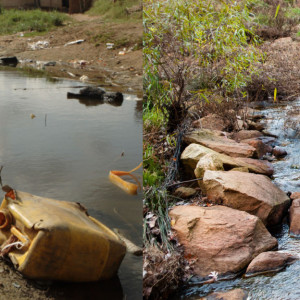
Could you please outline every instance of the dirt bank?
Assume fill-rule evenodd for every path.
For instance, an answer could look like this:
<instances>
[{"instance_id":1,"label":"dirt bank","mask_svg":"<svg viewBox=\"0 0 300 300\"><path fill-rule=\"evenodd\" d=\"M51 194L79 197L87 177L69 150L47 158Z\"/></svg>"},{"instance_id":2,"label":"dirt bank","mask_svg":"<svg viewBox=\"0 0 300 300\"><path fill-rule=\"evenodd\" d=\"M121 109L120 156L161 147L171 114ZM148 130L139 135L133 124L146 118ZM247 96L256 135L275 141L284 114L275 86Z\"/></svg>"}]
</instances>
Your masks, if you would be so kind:
<instances>
[{"instance_id":1,"label":"dirt bank","mask_svg":"<svg viewBox=\"0 0 300 300\"><path fill-rule=\"evenodd\" d=\"M101 17L92 17L85 15L80 14L76 15L72 15L72 20L65 25L45 34L29 37L27 32L10 35L0 37L0 56L8 56L15 55L22 63L17 66L30 66L42 69L51 76L67 78L78 80L84 75L88 77L88 82L92 82L125 92L126 91L142 94L142 24L137 22L117 23L109 23L102 20ZM49 45L43 46L39 49L33 50L31 46L39 41L47 41ZM55 66L43 66L43 62L51 62L56 62ZM114 43L114 49L107 49L106 43ZM64 44L79 40L83 40L81 43L69 45Z\"/></svg>"}]
</instances>

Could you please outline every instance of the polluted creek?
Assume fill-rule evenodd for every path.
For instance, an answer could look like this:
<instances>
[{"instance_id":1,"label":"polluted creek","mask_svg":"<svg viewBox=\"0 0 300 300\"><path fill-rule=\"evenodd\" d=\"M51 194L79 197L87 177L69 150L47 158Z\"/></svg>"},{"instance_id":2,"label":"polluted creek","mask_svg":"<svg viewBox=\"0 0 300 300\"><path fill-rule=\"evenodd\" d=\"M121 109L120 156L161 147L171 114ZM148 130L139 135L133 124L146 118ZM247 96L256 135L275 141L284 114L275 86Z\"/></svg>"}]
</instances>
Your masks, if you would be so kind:
<instances>
[{"instance_id":1,"label":"polluted creek","mask_svg":"<svg viewBox=\"0 0 300 300\"><path fill-rule=\"evenodd\" d=\"M108 178L111 170L127 173L133 172L139 182L142 170L135 168L141 161L142 151L141 139L137 138L142 133L142 118L139 100L136 96L105 91L100 88L65 80L47 80L43 78L30 78L15 71L0 71L0 83L3 96L0 103L1 108L0 153L2 184L13 188L3 190L2 195L4 199L1 206L1 242L2 256L0 270L4 274L2 292L8 297L21 298L30 296L37 299L70 299L97 298L105 296L120 300L125 296L131 299L141 299L141 271L142 259L140 250L141 242L141 192L139 186L134 195L127 193ZM125 177L123 182L138 186L138 183L129 176ZM86 96L87 92L99 94L94 97ZM126 251L129 244L134 251Z\"/></svg>"}]
</instances>

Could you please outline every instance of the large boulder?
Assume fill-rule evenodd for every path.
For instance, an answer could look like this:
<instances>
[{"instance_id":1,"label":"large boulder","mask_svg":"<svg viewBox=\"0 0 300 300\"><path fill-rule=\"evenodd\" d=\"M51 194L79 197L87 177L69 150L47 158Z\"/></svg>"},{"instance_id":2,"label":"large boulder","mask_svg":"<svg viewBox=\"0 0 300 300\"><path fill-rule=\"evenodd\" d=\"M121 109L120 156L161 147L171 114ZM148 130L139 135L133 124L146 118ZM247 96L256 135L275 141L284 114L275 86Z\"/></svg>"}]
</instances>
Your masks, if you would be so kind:
<instances>
[{"instance_id":1,"label":"large boulder","mask_svg":"<svg viewBox=\"0 0 300 300\"><path fill-rule=\"evenodd\" d=\"M237 158L231 157L227 155L219 153L206 147L202 146L198 144L191 144L186 147L181 156L181 161L184 167L186 173L193 176L195 172L196 179L197 178L203 177L204 172L207 170L230 170L234 168L241 168L239 167L247 168L249 172L267 175L269 176L273 174L273 165L266 161L253 159L249 158Z\"/></svg>"},{"instance_id":2,"label":"large boulder","mask_svg":"<svg viewBox=\"0 0 300 300\"><path fill-rule=\"evenodd\" d=\"M277 241L268 231L260 219L245 212L222 206L203 207L197 206L186 205L184 206L177 206L172 209L169 214L172 220L173 228L176 232L179 242L183 245L185 256L195 258L194 271L196 275L206 278L212 272L218 272L219 276L235 274L246 268L250 261L260 253L277 248Z\"/></svg>"},{"instance_id":3,"label":"large boulder","mask_svg":"<svg viewBox=\"0 0 300 300\"><path fill-rule=\"evenodd\" d=\"M290 201L288 196L275 185L272 182L268 177L261 175L235 171L226 172L222 171L208 171L205 172L203 180L203 185L208 197L211 201L244 211L257 216L262 220L265 225L270 226L276 225L280 223L289 206Z\"/></svg>"},{"instance_id":4,"label":"large boulder","mask_svg":"<svg viewBox=\"0 0 300 300\"><path fill-rule=\"evenodd\" d=\"M290 224L290 230L289 228L290 234L291 236L298 237L300 236L300 198L293 200L292 204L290 208L289 214Z\"/></svg>"},{"instance_id":5,"label":"large boulder","mask_svg":"<svg viewBox=\"0 0 300 300\"><path fill-rule=\"evenodd\" d=\"M298 258L288 253L283 253L275 251L268 251L270 252L265 252L261 253L256 257L252 261L247 268L245 275L245 277L250 277L259 275L271 272L278 272L285 268L287 265L293 263Z\"/></svg>"},{"instance_id":6,"label":"large boulder","mask_svg":"<svg viewBox=\"0 0 300 300\"><path fill-rule=\"evenodd\" d=\"M188 144L194 143L202 145L216 151L217 152L226 154L233 157L252 157L256 155L256 149L253 147L245 143L239 143L226 137L219 132L206 129L201 130L195 130L188 134L184 137L184 141Z\"/></svg>"}]
</instances>

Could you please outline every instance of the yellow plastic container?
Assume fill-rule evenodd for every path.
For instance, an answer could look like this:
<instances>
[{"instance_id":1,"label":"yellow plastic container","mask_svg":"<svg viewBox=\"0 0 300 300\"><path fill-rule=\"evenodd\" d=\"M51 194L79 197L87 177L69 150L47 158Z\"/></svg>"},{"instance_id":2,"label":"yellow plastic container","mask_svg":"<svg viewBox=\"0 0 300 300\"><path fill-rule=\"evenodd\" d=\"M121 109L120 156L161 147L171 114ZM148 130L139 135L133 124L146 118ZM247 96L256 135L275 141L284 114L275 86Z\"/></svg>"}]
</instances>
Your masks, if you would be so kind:
<instances>
[{"instance_id":1,"label":"yellow plastic container","mask_svg":"<svg viewBox=\"0 0 300 300\"><path fill-rule=\"evenodd\" d=\"M116 234L101 223L88 215L84 207L77 203L62 201L35 196L25 192L15 191L15 197L5 197L0 208L0 242L2 255L8 255L17 270L29 278L84 282L111 278L115 275L126 253L126 247Z\"/></svg>"}]
</instances>

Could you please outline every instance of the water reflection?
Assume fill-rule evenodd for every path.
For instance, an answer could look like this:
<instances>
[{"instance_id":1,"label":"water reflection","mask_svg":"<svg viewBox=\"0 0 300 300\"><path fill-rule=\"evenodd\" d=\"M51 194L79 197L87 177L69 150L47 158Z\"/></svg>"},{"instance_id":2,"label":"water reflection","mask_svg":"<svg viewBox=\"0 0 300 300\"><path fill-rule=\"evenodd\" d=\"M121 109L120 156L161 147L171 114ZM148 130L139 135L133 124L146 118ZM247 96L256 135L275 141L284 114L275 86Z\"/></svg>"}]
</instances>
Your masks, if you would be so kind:
<instances>
[{"instance_id":1,"label":"water reflection","mask_svg":"<svg viewBox=\"0 0 300 300\"><path fill-rule=\"evenodd\" d=\"M47 297L53 297L58 300L59 299L85 300L92 299L107 299L120 300L124 299L123 290L119 278L115 277L114 279L108 280L92 283L83 283L79 285L75 283L58 283L54 286L50 287L49 291L47 293ZM99 294L101 297L99 298Z\"/></svg>"},{"instance_id":2,"label":"water reflection","mask_svg":"<svg viewBox=\"0 0 300 300\"><path fill-rule=\"evenodd\" d=\"M0 71L0 165L5 165L2 174L3 183L8 184L16 189L45 197L82 203L88 210L89 214L111 228L118 228L123 235L138 245L142 246L142 196L140 192L137 196L128 195L109 181L108 175L110 170L119 170L130 171L142 161L142 117L136 115L136 105L137 96L125 94L121 110L110 105L90 106L66 99L66 92L78 93L78 87L82 87L82 83L76 83L64 80L54 83L47 81L43 78L29 78L24 75L12 71L6 72ZM127 254L119 271L119 276L123 289L123 293L129 299L135 300L142 299L142 258ZM91 299L116 299L112 297L102 297L102 290L96 285L78 284L78 289L83 288L82 293L97 293ZM137 175L141 175L143 170L137 170ZM31 114L37 115L34 119L29 118ZM47 122L45 127L45 118L47 114Z\"/></svg>"}]
</instances>

